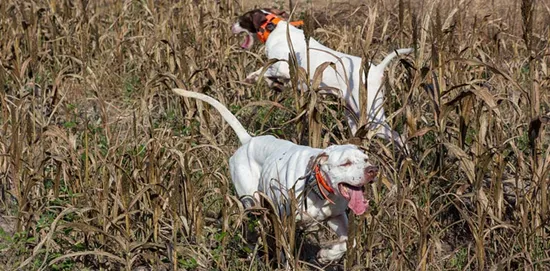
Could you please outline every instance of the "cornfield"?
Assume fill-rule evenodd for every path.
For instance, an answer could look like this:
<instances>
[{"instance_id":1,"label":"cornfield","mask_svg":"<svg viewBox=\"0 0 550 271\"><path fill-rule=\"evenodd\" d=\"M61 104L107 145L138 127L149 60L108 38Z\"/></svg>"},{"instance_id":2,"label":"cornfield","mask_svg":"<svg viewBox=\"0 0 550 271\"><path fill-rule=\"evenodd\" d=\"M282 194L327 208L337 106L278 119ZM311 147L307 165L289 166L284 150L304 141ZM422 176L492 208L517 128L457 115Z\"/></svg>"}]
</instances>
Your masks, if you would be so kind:
<instances>
[{"instance_id":1,"label":"cornfield","mask_svg":"<svg viewBox=\"0 0 550 271\"><path fill-rule=\"evenodd\" d=\"M489 270L550 270L550 131L550 3L545 0L462 0L286 1L264 2L256 1L51 0L5 0L0 2L0 270ZM365 147L381 171L376 182L367 188L371 209L361 218L350 214L350 239L355 241L341 261L324 267L314 261L315 254L334 234L323 226L306 232L297 228L292 217L278 217L268 204L251 215L236 196L228 171L228 159L239 145L235 135L214 109L200 102L180 98L170 91L176 87L208 94L227 106L253 135L269 134L298 143L319 147L350 142ZM233 35L230 28L239 15L255 7L278 7L305 21L305 32L330 48L377 63L396 48L415 47L415 53L393 62L386 72L384 106L391 126L406 137L410 152L405 154L389 142L375 137L365 129L352 136L345 120L342 100L323 94L311 83L305 91L287 86L275 91L262 82L251 84L243 82L247 74L269 63L259 42L250 52L238 47L242 37Z\"/></svg>"}]
</instances>

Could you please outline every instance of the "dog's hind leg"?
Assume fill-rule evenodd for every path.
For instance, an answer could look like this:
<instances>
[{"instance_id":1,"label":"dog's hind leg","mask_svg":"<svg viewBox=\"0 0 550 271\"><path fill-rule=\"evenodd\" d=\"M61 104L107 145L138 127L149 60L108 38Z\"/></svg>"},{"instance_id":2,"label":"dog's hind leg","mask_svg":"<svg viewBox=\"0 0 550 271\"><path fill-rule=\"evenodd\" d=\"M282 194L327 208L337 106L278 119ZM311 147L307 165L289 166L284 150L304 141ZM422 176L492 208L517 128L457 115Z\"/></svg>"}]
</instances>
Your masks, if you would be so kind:
<instances>
[{"instance_id":1,"label":"dog's hind leg","mask_svg":"<svg viewBox=\"0 0 550 271\"><path fill-rule=\"evenodd\" d=\"M241 198L241 201L246 208L252 207L254 199L259 202L259 199L256 193L258 190L260 173L254 167L246 153L238 150L229 160L230 170L233 183L238 196Z\"/></svg>"}]
</instances>

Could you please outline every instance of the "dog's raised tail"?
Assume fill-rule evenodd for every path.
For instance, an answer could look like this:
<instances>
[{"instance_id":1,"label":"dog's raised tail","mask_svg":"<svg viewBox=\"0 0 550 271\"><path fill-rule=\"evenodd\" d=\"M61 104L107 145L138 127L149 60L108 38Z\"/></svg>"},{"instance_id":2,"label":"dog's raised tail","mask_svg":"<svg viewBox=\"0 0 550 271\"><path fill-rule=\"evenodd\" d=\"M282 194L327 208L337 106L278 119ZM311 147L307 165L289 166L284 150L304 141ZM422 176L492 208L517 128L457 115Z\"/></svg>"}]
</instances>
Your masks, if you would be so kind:
<instances>
[{"instance_id":1,"label":"dog's raised tail","mask_svg":"<svg viewBox=\"0 0 550 271\"><path fill-rule=\"evenodd\" d=\"M185 90L176 88L171 90L177 94L184 97L195 98L205 102L209 104L219 111L223 118L231 127L237 135L241 144L245 144L252 138L250 135L234 115L222 104L215 99L209 96L199 93Z\"/></svg>"},{"instance_id":2,"label":"dog's raised tail","mask_svg":"<svg viewBox=\"0 0 550 271\"><path fill-rule=\"evenodd\" d=\"M394 58L399 55L405 55L410 53L414 51L414 49L412 48L405 48L403 49L399 49L395 50L391 53L387 55L379 65L376 65L376 67L383 71L389 64L393 58Z\"/></svg>"}]
</instances>

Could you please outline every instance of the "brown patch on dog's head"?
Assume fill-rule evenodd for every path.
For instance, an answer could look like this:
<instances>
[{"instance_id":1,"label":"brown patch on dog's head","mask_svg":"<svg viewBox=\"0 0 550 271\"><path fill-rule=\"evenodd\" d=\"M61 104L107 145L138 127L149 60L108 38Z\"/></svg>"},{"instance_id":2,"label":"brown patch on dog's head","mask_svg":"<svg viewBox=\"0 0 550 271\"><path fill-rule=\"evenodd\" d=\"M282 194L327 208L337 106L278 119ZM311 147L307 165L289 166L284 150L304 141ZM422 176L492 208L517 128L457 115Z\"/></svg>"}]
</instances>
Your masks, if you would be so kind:
<instances>
[{"instance_id":1,"label":"brown patch on dog's head","mask_svg":"<svg viewBox=\"0 0 550 271\"><path fill-rule=\"evenodd\" d=\"M248 35L245 38L244 42L240 45L244 49L250 49L254 42L254 36L259 32L261 27L267 22L269 14L273 14L277 16L281 17L286 20L288 16L286 12L276 9L266 8L268 9L255 9L247 12L239 17L237 22L232 25L231 29L234 34L239 34L245 31Z\"/></svg>"},{"instance_id":2,"label":"brown patch on dog's head","mask_svg":"<svg viewBox=\"0 0 550 271\"><path fill-rule=\"evenodd\" d=\"M243 28L252 33L257 33L260 28L267 20L267 15L265 12L271 13L281 17L288 20L288 16L286 12L277 9L267 8L263 9L255 9L247 12L240 16L238 20L238 24Z\"/></svg>"}]
</instances>

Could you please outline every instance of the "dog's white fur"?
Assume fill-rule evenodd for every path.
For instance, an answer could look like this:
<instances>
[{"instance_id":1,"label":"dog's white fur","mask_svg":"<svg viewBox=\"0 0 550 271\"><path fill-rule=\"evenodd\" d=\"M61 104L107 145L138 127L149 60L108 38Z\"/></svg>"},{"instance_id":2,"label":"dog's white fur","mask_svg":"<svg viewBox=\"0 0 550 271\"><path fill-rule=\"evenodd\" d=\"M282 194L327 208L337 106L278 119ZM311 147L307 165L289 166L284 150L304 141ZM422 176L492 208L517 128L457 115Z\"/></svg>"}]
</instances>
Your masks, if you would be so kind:
<instances>
[{"instance_id":1,"label":"dog's white fur","mask_svg":"<svg viewBox=\"0 0 550 271\"><path fill-rule=\"evenodd\" d=\"M242 125L228 109L216 100L206 95L179 89L172 89L176 94L201 100L210 104L219 111L222 116L235 131L242 145L237 150L229 160L231 176L237 193L241 197L250 196L259 200L257 192L263 192L280 209L288 211L290 206L289 189L294 188L298 204L296 217L298 224L307 227L319 222L326 221L331 229L335 231L339 238L338 242L330 247L320 250L318 254L318 260L323 263L340 259L345 252L348 228L348 219L345 211L347 206L360 215L368 208L368 202L363 197L362 187L373 180L378 172L378 168L369 163L367 155L356 146L352 145L334 145L324 149L319 149L295 144L285 140L278 139L270 135L251 137ZM322 173L336 193L328 195L334 204L306 189L306 177L311 169L311 162L316 156ZM352 204L349 200L354 198L356 204Z\"/></svg>"},{"instance_id":2,"label":"dog's white fur","mask_svg":"<svg viewBox=\"0 0 550 271\"><path fill-rule=\"evenodd\" d=\"M361 105L359 97L360 84L365 82L364 74L361 74L362 58L346 54L333 50L321 44L312 37L309 41L310 67L310 75L312 79L317 68L327 61L336 64L336 70L330 67L324 69L321 87L325 86L337 89L342 93L332 93L337 95L341 94L347 106L354 115L347 113L347 120L351 131L354 135L359 127L357 120L359 118ZM307 69L308 61L305 37L303 31L289 24L285 21L280 21L269 36L265 44L265 50L268 59L287 60L277 62L266 69L263 75L269 85L272 81L268 78L290 79L288 59L290 51L289 43L287 36L289 37L295 53L297 61L300 67ZM377 129L377 136L394 141L403 147L404 142L397 132L393 131L386 122L383 106L384 94L382 86L384 70L396 55L412 53L413 48L395 50L391 53L378 65L371 64L367 75L367 114L371 129ZM251 48L254 34L244 28L237 22L232 27L233 33L248 32L247 40L250 41L243 48ZM247 76L247 82L254 82L261 76L263 67ZM267 14L267 10L258 10Z\"/></svg>"}]
</instances>

